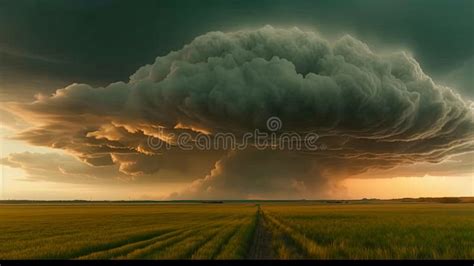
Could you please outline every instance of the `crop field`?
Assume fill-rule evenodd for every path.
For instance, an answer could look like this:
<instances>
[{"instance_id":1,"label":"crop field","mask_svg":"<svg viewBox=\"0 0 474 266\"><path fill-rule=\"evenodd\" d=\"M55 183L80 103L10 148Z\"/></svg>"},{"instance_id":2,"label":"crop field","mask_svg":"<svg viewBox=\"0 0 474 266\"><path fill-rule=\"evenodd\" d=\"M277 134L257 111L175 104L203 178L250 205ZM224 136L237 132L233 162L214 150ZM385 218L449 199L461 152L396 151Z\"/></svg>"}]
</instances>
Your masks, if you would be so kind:
<instances>
[{"instance_id":1,"label":"crop field","mask_svg":"<svg viewBox=\"0 0 474 266\"><path fill-rule=\"evenodd\" d=\"M474 204L440 204L434 203L390 204L350 204L282 203L263 202L247 203L205 204L50 204L0 205L0 259L300 259L311 258L334 259L424 259L474 259Z\"/></svg>"}]
</instances>

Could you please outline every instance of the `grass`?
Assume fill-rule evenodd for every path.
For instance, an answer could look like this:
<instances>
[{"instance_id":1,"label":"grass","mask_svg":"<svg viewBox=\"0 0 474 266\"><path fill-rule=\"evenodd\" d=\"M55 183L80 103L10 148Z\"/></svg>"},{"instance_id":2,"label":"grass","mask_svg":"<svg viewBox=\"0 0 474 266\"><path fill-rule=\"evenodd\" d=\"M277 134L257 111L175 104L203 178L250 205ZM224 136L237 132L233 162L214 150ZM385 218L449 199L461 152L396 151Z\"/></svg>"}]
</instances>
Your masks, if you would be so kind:
<instances>
[{"instance_id":1,"label":"grass","mask_svg":"<svg viewBox=\"0 0 474 266\"><path fill-rule=\"evenodd\" d=\"M217 232L231 224L239 225L245 227L255 214L255 205L199 205L193 204L159 205L85 205L0 205L0 259L48 259L64 258L71 259L75 258L88 259L131 258L136 259L159 258L190 258L197 249L205 242L212 239ZM228 256L235 256L231 251Z\"/></svg>"},{"instance_id":2,"label":"grass","mask_svg":"<svg viewBox=\"0 0 474 266\"><path fill-rule=\"evenodd\" d=\"M360 204L322 204L299 202L260 203L260 207L253 203L243 203L207 204L68 204L46 205L42 204L0 205L0 259L240 259L251 258L252 250L258 249L261 256L279 259L317 258L330 259L474 259L474 204L404 203ZM256 241L259 235L266 235L265 241ZM257 224L264 233L255 234Z\"/></svg>"},{"instance_id":3,"label":"grass","mask_svg":"<svg viewBox=\"0 0 474 266\"><path fill-rule=\"evenodd\" d=\"M334 259L342 259L346 258L359 259L474 259L474 204L387 204L335 205L291 205L272 205L264 206L266 215L276 229L283 232L292 241L286 241L290 247L296 245L304 252L304 257L311 258ZM299 257L298 253L290 254L285 257Z\"/></svg>"}]
</instances>

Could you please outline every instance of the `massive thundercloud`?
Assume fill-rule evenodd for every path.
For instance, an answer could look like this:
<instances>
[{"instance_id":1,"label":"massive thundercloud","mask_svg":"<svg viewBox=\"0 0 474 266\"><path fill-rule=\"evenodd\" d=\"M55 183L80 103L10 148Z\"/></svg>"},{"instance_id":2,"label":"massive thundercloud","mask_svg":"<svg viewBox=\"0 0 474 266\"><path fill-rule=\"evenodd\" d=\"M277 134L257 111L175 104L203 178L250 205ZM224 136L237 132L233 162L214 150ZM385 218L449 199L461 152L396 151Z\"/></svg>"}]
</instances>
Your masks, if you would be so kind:
<instances>
[{"instance_id":1,"label":"massive thundercloud","mask_svg":"<svg viewBox=\"0 0 474 266\"><path fill-rule=\"evenodd\" d=\"M338 180L372 171L394 171L399 167L409 176L410 166L421 165L414 172L424 175L435 169L437 164L457 158L459 165L473 152L474 116L472 104L463 99L450 88L435 84L431 78L424 73L415 59L404 52L378 54L371 51L366 44L350 36L345 36L332 43L318 34L297 29L276 29L268 26L257 30L244 30L230 33L212 32L199 36L179 50L157 58L153 64L144 66L131 76L129 81L113 83L105 87L94 88L86 84L73 84L50 95L39 95L32 103L10 103L7 110L27 121L32 126L17 134L16 138L37 145L66 150L88 165L87 171L113 166L122 178L172 178L187 180L192 184L186 189L172 194L171 198L270 198L277 197L294 198L323 196L338 188ZM281 132L295 132L301 134L316 132L319 136L318 141L326 145L326 150L258 150L251 146L244 150L183 151L177 148L155 149L149 145L149 136L173 144L173 137L182 132L193 134L204 132L210 136L224 131L238 136L255 129L265 130L265 122L270 117L278 117L284 123ZM10 165L21 164L12 157L2 162ZM459 174L470 170L465 167L458 167Z\"/></svg>"}]
</instances>

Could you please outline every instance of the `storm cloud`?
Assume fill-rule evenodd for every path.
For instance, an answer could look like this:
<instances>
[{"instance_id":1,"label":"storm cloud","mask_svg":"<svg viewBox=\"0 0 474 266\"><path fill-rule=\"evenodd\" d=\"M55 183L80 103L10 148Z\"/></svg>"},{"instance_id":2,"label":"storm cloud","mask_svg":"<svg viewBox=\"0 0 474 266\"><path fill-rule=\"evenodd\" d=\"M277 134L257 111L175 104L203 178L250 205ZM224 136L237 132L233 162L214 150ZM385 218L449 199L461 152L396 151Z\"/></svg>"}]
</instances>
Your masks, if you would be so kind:
<instances>
[{"instance_id":1,"label":"storm cloud","mask_svg":"<svg viewBox=\"0 0 474 266\"><path fill-rule=\"evenodd\" d=\"M176 170L188 165L197 165L209 172L193 182L189 189L170 196L204 198L272 197L269 192L291 198L325 195L338 180L376 169L389 169L417 163L439 163L450 157L473 151L474 120L473 105L449 88L435 83L421 68L417 61L407 53L399 52L376 54L364 43L348 35L332 42L316 33L303 31L297 28L279 29L267 26L261 29L230 32L212 32L199 36L179 50L157 58L153 64L144 66L131 76L129 81L113 83L105 87L95 88L86 84L73 84L58 90L52 95L38 95L36 101L29 103L9 103L7 110L33 125L14 137L38 145L66 150L91 166L117 165L122 174L137 176L153 173L162 169ZM154 149L148 144L149 136L173 144L167 134L207 132L211 136L221 132L233 133L238 136L255 129L266 130L266 120L274 115L283 121L281 132L316 133L320 136L319 141L328 147L323 151L300 150L296 151L255 150L190 152L177 149Z\"/></svg>"},{"instance_id":2,"label":"storm cloud","mask_svg":"<svg viewBox=\"0 0 474 266\"><path fill-rule=\"evenodd\" d=\"M65 183L82 183L93 184L110 183L111 178L117 180L121 178L128 178L122 174L120 174L115 166L101 167L93 167L83 163L71 156L58 154L59 153L43 153L24 152L20 153L13 153L6 157L1 159L0 163L7 166L14 168L24 169L27 174L26 179L32 181L47 181Z\"/></svg>"}]
</instances>

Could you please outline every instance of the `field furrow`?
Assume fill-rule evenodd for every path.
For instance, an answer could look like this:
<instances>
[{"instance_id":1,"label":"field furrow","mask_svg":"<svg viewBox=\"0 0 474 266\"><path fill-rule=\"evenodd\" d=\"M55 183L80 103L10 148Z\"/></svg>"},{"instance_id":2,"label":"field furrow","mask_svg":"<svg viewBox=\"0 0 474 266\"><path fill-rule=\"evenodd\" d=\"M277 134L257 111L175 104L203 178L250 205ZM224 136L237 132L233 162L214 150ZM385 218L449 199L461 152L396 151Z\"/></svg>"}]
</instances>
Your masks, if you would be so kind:
<instances>
[{"instance_id":1,"label":"field furrow","mask_svg":"<svg viewBox=\"0 0 474 266\"><path fill-rule=\"evenodd\" d=\"M353 204L335 205L316 203L259 203L192 204L58 205L24 205L20 206L0 205L0 259L202 259L306 259L310 258L331 259L474 259L474 221L473 204Z\"/></svg>"},{"instance_id":2,"label":"field furrow","mask_svg":"<svg viewBox=\"0 0 474 266\"><path fill-rule=\"evenodd\" d=\"M326 248L318 244L314 241L308 238L303 234L290 226L284 223L275 217L267 213L266 216L270 222L274 224L278 228L288 237L296 243L300 249L305 251L307 256L313 258L323 259L327 258L327 253Z\"/></svg>"},{"instance_id":3,"label":"field furrow","mask_svg":"<svg viewBox=\"0 0 474 266\"><path fill-rule=\"evenodd\" d=\"M147 258L154 259L187 259L191 258L192 254L208 241L217 235L219 231L223 229L222 227L217 227L215 228L197 231L192 235L183 240L173 244L168 247L153 254Z\"/></svg>"},{"instance_id":4,"label":"field furrow","mask_svg":"<svg viewBox=\"0 0 474 266\"><path fill-rule=\"evenodd\" d=\"M273 240L273 235L264 216L263 212L260 207L258 207L255 232L253 238L252 244L249 251L248 258L253 259L271 259L275 258L275 256L272 248Z\"/></svg>"},{"instance_id":5,"label":"field furrow","mask_svg":"<svg viewBox=\"0 0 474 266\"><path fill-rule=\"evenodd\" d=\"M126 255L135 250L148 246L153 243L165 240L178 235L182 233L186 229L175 230L171 231L143 240L135 242L129 242L121 246L105 250L98 251L82 256L81 256L76 259L110 259L115 258Z\"/></svg>"},{"instance_id":6,"label":"field furrow","mask_svg":"<svg viewBox=\"0 0 474 266\"><path fill-rule=\"evenodd\" d=\"M165 250L169 249L169 247L186 240L187 239L198 233L200 233L204 230L208 230L216 227L216 224L211 224L207 225L198 225L193 227L189 227L177 234L165 239L160 239L148 245L141 248L136 249L126 254L115 258L119 259L150 259Z\"/></svg>"},{"instance_id":7,"label":"field furrow","mask_svg":"<svg viewBox=\"0 0 474 266\"><path fill-rule=\"evenodd\" d=\"M247 258L251 243L257 224L258 214L255 209L252 216L245 219L243 223L239 228L235 234L233 234L221 252L217 255L216 259L242 259Z\"/></svg>"},{"instance_id":8,"label":"field furrow","mask_svg":"<svg viewBox=\"0 0 474 266\"><path fill-rule=\"evenodd\" d=\"M241 225L240 219L238 222L232 223L228 225L223 229L213 238L202 246L192 255L191 259L212 259L216 257L227 243L232 237L237 232Z\"/></svg>"}]
</instances>

